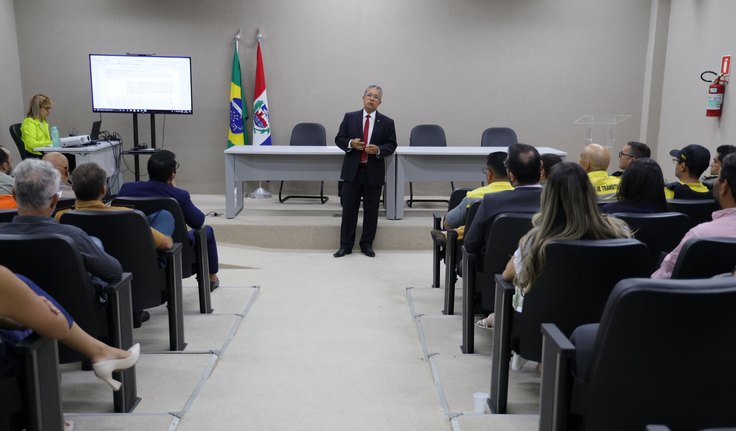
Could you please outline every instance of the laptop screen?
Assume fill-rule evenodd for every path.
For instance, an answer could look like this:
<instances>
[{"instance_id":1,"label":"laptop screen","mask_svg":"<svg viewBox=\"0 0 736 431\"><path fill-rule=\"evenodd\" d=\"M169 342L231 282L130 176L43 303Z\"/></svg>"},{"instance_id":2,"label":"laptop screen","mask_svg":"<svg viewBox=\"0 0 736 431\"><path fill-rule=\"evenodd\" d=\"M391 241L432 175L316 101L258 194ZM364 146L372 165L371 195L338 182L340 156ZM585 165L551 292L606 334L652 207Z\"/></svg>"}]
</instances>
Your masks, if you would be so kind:
<instances>
[{"instance_id":1,"label":"laptop screen","mask_svg":"<svg viewBox=\"0 0 736 431\"><path fill-rule=\"evenodd\" d=\"M90 138L92 141L96 141L99 139L99 135L101 128L101 120L99 120L93 122L92 129L90 134Z\"/></svg>"}]
</instances>

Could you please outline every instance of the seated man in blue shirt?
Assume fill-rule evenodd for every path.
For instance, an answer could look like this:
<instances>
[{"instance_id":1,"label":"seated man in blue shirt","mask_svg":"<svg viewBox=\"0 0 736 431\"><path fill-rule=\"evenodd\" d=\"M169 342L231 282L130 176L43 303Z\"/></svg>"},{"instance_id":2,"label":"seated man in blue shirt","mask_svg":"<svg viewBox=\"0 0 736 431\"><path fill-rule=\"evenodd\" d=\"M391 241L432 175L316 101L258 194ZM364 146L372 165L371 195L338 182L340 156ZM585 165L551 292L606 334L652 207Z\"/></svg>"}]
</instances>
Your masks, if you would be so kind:
<instances>
[{"instance_id":1,"label":"seated man in blue shirt","mask_svg":"<svg viewBox=\"0 0 736 431\"><path fill-rule=\"evenodd\" d=\"M118 197L172 197L178 202L183 212L186 224L193 229L200 229L205 223L205 214L193 204L189 192L176 186L175 181L177 169L179 165L173 152L166 150L160 150L152 155L149 159L147 169L149 177L148 181L131 182L123 184L119 192ZM215 238L213 229L209 226L205 226L209 259L210 285L211 290L215 290L219 285L218 273L219 263ZM194 237L193 232L189 231L189 240L193 243Z\"/></svg>"}]
</instances>

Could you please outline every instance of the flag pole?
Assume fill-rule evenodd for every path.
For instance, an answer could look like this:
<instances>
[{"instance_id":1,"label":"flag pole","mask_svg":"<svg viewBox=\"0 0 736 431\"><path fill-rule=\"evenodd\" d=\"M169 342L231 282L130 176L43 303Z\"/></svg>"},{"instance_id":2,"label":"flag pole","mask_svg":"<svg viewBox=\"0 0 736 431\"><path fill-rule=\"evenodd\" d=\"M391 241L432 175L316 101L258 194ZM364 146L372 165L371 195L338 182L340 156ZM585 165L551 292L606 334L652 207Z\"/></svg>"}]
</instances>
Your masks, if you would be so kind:
<instances>
[{"instance_id":1,"label":"flag pole","mask_svg":"<svg viewBox=\"0 0 736 431\"><path fill-rule=\"evenodd\" d=\"M266 189L262 188L262 183L263 182L259 181L259 187L248 195L252 198L257 199L267 199L272 197L272 194ZM256 39L259 45L263 37L259 30Z\"/></svg>"}]
</instances>

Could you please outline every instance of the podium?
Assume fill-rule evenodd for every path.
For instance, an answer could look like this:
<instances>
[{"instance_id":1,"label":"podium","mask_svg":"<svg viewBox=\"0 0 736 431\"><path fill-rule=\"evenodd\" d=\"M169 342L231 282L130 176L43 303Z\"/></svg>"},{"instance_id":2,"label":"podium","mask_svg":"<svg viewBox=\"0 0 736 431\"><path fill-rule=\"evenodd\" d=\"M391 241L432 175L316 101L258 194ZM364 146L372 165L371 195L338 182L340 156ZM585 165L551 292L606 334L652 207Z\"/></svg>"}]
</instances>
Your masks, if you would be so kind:
<instances>
[{"instance_id":1,"label":"podium","mask_svg":"<svg viewBox=\"0 0 736 431\"><path fill-rule=\"evenodd\" d=\"M573 124L585 126L585 139L586 145L593 143L593 132L594 126L605 126L607 129L607 138L605 146L613 148L615 147L615 129L617 125L630 118L632 115L620 115L598 114L586 114L573 122Z\"/></svg>"}]
</instances>

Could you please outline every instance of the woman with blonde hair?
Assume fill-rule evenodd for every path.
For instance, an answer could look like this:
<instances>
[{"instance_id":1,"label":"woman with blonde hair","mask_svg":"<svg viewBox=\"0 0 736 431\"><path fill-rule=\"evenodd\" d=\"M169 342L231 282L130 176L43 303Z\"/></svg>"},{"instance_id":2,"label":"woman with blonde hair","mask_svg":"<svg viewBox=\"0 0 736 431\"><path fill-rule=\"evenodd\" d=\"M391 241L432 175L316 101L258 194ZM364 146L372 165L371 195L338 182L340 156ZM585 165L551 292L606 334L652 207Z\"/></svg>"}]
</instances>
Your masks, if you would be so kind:
<instances>
[{"instance_id":1,"label":"woman with blonde hair","mask_svg":"<svg viewBox=\"0 0 736 431\"><path fill-rule=\"evenodd\" d=\"M534 283L541 273L546 263L546 245L555 240L593 240L631 237L631 233L626 223L614 217L601 214L598 207L596 193L581 166L574 163L564 162L556 165L552 170L541 196L540 211L532 219L533 228L519 241L519 246L508 263L502 275L505 280L513 282L516 288L514 299L514 306L518 312L523 312L523 296L533 288ZM476 324L480 327L489 328L493 326L493 313Z\"/></svg>"},{"instance_id":2,"label":"woman with blonde hair","mask_svg":"<svg viewBox=\"0 0 736 431\"><path fill-rule=\"evenodd\" d=\"M26 116L21 125L21 137L26 150L31 157L41 158L41 153L34 150L37 148L52 145L52 141L49 128L47 121L54 104L48 96L41 94L36 94L31 98Z\"/></svg>"}]
</instances>

